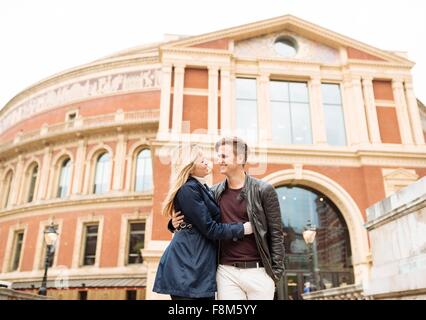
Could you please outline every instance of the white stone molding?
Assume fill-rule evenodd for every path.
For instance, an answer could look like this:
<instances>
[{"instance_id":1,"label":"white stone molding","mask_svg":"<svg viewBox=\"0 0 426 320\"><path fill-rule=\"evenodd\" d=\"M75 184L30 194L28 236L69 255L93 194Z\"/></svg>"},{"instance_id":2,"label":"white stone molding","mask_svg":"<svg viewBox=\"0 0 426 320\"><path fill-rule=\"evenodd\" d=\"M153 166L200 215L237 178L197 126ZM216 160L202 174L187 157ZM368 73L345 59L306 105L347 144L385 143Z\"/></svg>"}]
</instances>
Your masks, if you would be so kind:
<instances>
[{"instance_id":1,"label":"white stone molding","mask_svg":"<svg viewBox=\"0 0 426 320\"><path fill-rule=\"evenodd\" d=\"M170 104L171 96L171 87L172 65L164 65L162 69L161 78L161 92L160 109L159 132L161 133L165 133L169 131Z\"/></svg>"},{"instance_id":2,"label":"white stone molding","mask_svg":"<svg viewBox=\"0 0 426 320\"><path fill-rule=\"evenodd\" d=\"M103 143L101 143L94 147L87 153L85 163L86 161L85 170L84 183L83 194L92 194L93 192L92 188L94 184L95 176L96 169L97 157L104 152L109 153L110 159L110 167L111 171L114 165L114 160L115 154L110 146ZM110 171L109 184L109 190L111 190L112 182L112 173Z\"/></svg>"},{"instance_id":3,"label":"white stone molding","mask_svg":"<svg viewBox=\"0 0 426 320\"><path fill-rule=\"evenodd\" d=\"M123 190L124 186L125 163L125 159L127 144L127 135L123 134L124 133L119 133L117 137L117 141L115 153L114 167L113 171L115 175L112 175L113 183L113 189L111 190L118 191Z\"/></svg>"},{"instance_id":4,"label":"white stone molding","mask_svg":"<svg viewBox=\"0 0 426 320\"><path fill-rule=\"evenodd\" d=\"M176 134L180 134L182 130L183 103L183 95L184 81L185 65L175 65L174 70L174 83L173 106L172 130L172 132Z\"/></svg>"},{"instance_id":5,"label":"white stone molding","mask_svg":"<svg viewBox=\"0 0 426 320\"><path fill-rule=\"evenodd\" d=\"M407 104L405 97L404 91L403 84L402 80L398 78L394 78L392 81L392 86L396 107L396 111L398 122L399 129L401 137L401 141L403 145L413 145L413 140L412 133L408 115Z\"/></svg>"},{"instance_id":6,"label":"white stone molding","mask_svg":"<svg viewBox=\"0 0 426 320\"><path fill-rule=\"evenodd\" d=\"M383 179L385 189L385 193L386 197L390 196L391 194L400 190L401 189L406 187L419 179L419 176L414 169L397 168L399 169L382 169Z\"/></svg>"},{"instance_id":7,"label":"white stone molding","mask_svg":"<svg viewBox=\"0 0 426 320\"><path fill-rule=\"evenodd\" d=\"M62 149L58 154L54 156L51 162L49 162L51 171L49 170L51 173L49 177L49 183L48 192L45 199L53 199L57 198L57 192L63 161L68 158L70 159L70 175L69 188L67 192L66 198L70 196L73 186L72 184L75 173L75 162L73 154L67 150Z\"/></svg>"},{"instance_id":8,"label":"white stone molding","mask_svg":"<svg viewBox=\"0 0 426 320\"><path fill-rule=\"evenodd\" d=\"M1 177L0 182L0 209L7 209L10 205L10 199L14 177L15 172L12 166L10 165L2 169Z\"/></svg>"},{"instance_id":9,"label":"white stone molding","mask_svg":"<svg viewBox=\"0 0 426 320\"><path fill-rule=\"evenodd\" d=\"M121 217L120 231L120 235L118 251L118 261L117 266L120 267L128 266L134 268L140 268L140 264L132 265L127 265L127 254L129 249L130 223L135 222L141 222L145 223L145 237L147 229L146 221L147 215L138 211L135 212L127 214L123 214ZM146 245L146 241L145 242Z\"/></svg>"},{"instance_id":10,"label":"white stone molding","mask_svg":"<svg viewBox=\"0 0 426 320\"><path fill-rule=\"evenodd\" d=\"M147 140L145 139L140 142L133 144L129 149L127 153L127 165L126 184L125 191L130 192L135 192L136 179L137 161L137 157L140 152L145 149L151 151L151 158L153 164L153 153L149 144Z\"/></svg>"},{"instance_id":11,"label":"white stone molding","mask_svg":"<svg viewBox=\"0 0 426 320\"><path fill-rule=\"evenodd\" d=\"M82 194L83 190L83 182L85 167L85 162L87 146L87 140L83 139L79 139L77 144L76 159L73 171L75 173L72 177L72 194L75 195Z\"/></svg>"},{"instance_id":12,"label":"white stone molding","mask_svg":"<svg viewBox=\"0 0 426 320\"><path fill-rule=\"evenodd\" d=\"M84 269L98 268L100 267L100 263L102 248L104 217L101 215L95 215L95 213L82 217L77 218L77 226L74 240L74 244L72 258L72 268L86 268ZM95 264L92 266L82 266L83 261L84 257L85 239L86 235L85 232L86 226L95 224L98 224L98 229L97 242Z\"/></svg>"},{"instance_id":13,"label":"white stone molding","mask_svg":"<svg viewBox=\"0 0 426 320\"><path fill-rule=\"evenodd\" d=\"M322 145L327 144L326 127L324 109L322 101L321 83L321 79L319 75L312 77L308 83L309 89L310 111L310 115L311 122L313 143L318 145Z\"/></svg>"},{"instance_id":14,"label":"white stone molding","mask_svg":"<svg viewBox=\"0 0 426 320\"><path fill-rule=\"evenodd\" d=\"M51 174L51 167L52 149L50 146L46 146L44 149L43 155L42 166L40 169L40 186L39 191L37 197L38 200L43 200L49 197L51 193L47 190L50 190L52 186L49 182Z\"/></svg>"},{"instance_id":15,"label":"white stone molding","mask_svg":"<svg viewBox=\"0 0 426 320\"><path fill-rule=\"evenodd\" d=\"M368 144L369 142L367 125L365 108L362 90L361 85L361 78L355 75L352 79L352 95L354 103L354 109L350 115L357 121L354 121L354 125L356 128L354 131L358 133L359 143L364 144Z\"/></svg>"},{"instance_id":16,"label":"white stone molding","mask_svg":"<svg viewBox=\"0 0 426 320\"><path fill-rule=\"evenodd\" d=\"M218 131L218 67L213 65L208 67L208 134L216 135Z\"/></svg>"},{"instance_id":17,"label":"white stone molding","mask_svg":"<svg viewBox=\"0 0 426 320\"><path fill-rule=\"evenodd\" d=\"M261 179L277 187L290 183L303 185L317 190L327 196L336 205L343 216L348 227L352 252L352 259L354 267L355 283L361 283L368 278L368 264L367 257L369 253L369 248L367 232L364 226L365 222L359 208L353 199L345 189L336 182L325 176L316 172L299 168L300 169L288 169L275 172Z\"/></svg>"},{"instance_id":18,"label":"white stone molding","mask_svg":"<svg viewBox=\"0 0 426 320\"><path fill-rule=\"evenodd\" d=\"M22 155L19 155L17 158L16 173L13 180L13 185L11 189L10 201L10 205L13 206L17 204L18 204L19 198L19 190L22 183L21 180L22 180L23 172L24 160Z\"/></svg>"},{"instance_id":19,"label":"white stone molding","mask_svg":"<svg viewBox=\"0 0 426 320\"><path fill-rule=\"evenodd\" d=\"M415 143L418 145L425 145L425 140L421 123L418 104L414 92L412 83L409 79L404 82L405 94L407 102L409 116L414 139Z\"/></svg>"},{"instance_id":20,"label":"white stone molding","mask_svg":"<svg viewBox=\"0 0 426 320\"><path fill-rule=\"evenodd\" d=\"M269 73L261 73L257 80L257 98L258 98L257 102L258 126L259 141L264 144L266 144L272 140L272 127L271 129L272 120L269 92Z\"/></svg>"},{"instance_id":21,"label":"white stone molding","mask_svg":"<svg viewBox=\"0 0 426 320\"><path fill-rule=\"evenodd\" d=\"M101 76L92 74L91 77L85 77L78 79L73 79L67 82L60 82L55 86L48 86L45 90L36 91L18 104L10 106L0 117L0 133L19 122L42 112L56 108L63 105L70 104L77 101L91 99L115 93L125 93L135 91L160 89L160 70L156 67L149 66L149 68L127 72L110 73Z\"/></svg>"},{"instance_id":22,"label":"white stone molding","mask_svg":"<svg viewBox=\"0 0 426 320\"><path fill-rule=\"evenodd\" d=\"M366 111L369 136L371 143L376 144L380 144L381 142L379 127L377 113L374 96L373 85L373 79L370 77L362 77L362 84Z\"/></svg>"},{"instance_id":23,"label":"white stone molding","mask_svg":"<svg viewBox=\"0 0 426 320\"><path fill-rule=\"evenodd\" d=\"M16 271L12 272L12 274L16 274L20 272L24 255L27 247L26 242L28 231L28 224L24 224L18 221L16 224L10 226L8 230L8 235L5 249L3 259L2 274L9 273L11 270L12 264L15 252L15 241L16 233L20 231L24 231L24 234L19 265Z\"/></svg>"},{"instance_id":24,"label":"white stone molding","mask_svg":"<svg viewBox=\"0 0 426 320\"><path fill-rule=\"evenodd\" d=\"M32 171L35 166L38 166L38 170L37 175L34 192L32 203L37 202L37 197L40 186L40 178L42 167L40 162L38 158L33 155L25 163L23 173L24 173L22 182L19 191L18 204L23 204L28 202L27 199L29 192Z\"/></svg>"},{"instance_id":25,"label":"white stone molding","mask_svg":"<svg viewBox=\"0 0 426 320\"><path fill-rule=\"evenodd\" d=\"M221 67L220 71L221 85L221 107L220 105L221 111L221 131L225 132L231 129L231 121L232 107L233 103L231 100L231 77L229 68L225 67Z\"/></svg>"}]
</instances>

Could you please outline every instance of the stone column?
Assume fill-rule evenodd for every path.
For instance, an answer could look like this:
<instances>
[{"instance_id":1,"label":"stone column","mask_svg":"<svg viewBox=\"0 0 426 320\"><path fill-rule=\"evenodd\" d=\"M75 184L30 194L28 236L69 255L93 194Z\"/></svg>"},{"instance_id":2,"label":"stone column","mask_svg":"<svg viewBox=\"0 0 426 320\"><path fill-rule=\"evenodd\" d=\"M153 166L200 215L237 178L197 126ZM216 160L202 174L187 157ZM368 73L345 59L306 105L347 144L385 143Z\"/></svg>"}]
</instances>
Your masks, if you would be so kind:
<instances>
[{"instance_id":1,"label":"stone column","mask_svg":"<svg viewBox=\"0 0 426 320\"><path fill-rule=\"evenodd\" d=\"M114 166L114 176L110 178L114 179L113 180L113 191L119 191L123 189L123 185L125 168L124 162L125 162L126 153L127 137L122 133L118 134L115 156Z\"/></svg>"},{"instance_id":2,"label":"stone column","mask_svg":"<svg viewBox=\"0 0 426 320\"><path fill-rule=\"evenodd\" d=\"M407 107L402 80L398 79L393 79L392 84L393 93L396 106L396 110L399 128L402 144L407 145L413 145L413 140Z\"/></svg>"},{"instance_id":3,"label":"stone column","mask_svg":"<svg viewBox=\"0 0 426 320\"><path fill-rule=\"evenodd\" d=\"M174 133L181 133L182 129L183 102L184 77L185 67L184 65L175 66L174 73L174 84L173 107L172 131Z\"/></svg>"},{"instance_id":4,"label":"stone column","mask_svg":"<svg viewBox=\"0 0 426 320\"><path fill-rule=\"evenodd\" d=\"M17 164L16 169L15 176L13 179L12 187L10 191L10 205L13 206L17 204L18 204L19 199L19 195L21 188L21 187L24 182L25 181L22 181L23 172L24 160L22 155L19 155Z\"/></svg>"},{"instance_id":5,"label":"stone column","mask_svg":"<svg viewBox=\"0 0 426 320\"><path fill-rule=\"evenodd\" d=\"M350 116L356 121L351 122L354 127L352 129L354 133L358 132L358 139L360 144L369 144L368 132L365 109L361 84L361 78L357 76L352 78L352 85L353 107L353 111Z\"/></svg>"},{"instance_id":6,"label":"stone column","mask_svg":"<svg viewBox=\"0 0 426 320\"><path fill-rule=\"evenodd\" d=\"M221 131L226 135L230 135L231 125L231 116L232 112L231 89L231 84L230 69L222 67L220 75L221 77Z\"/></svg>"},{"instance_id":7,"label":"stone column","mask_svg":"<svg viewBox=\"0 0 426 320\"><path fill-rule=\"evenodd\" d=\"M322 145L327 144L325 117L322 101L321 82L321 78L318 76L313 76L309 82L310 92L310 106L311 122L313 143L316 145Z\"/></svg>"},{"instance_id":8,"label":"stone column","mask_svg":"<svg viewBox=\"0 0 426 320\"><path fill-rule=\"evenodd\" d=\"M49 199L51 196L48 191L55 187L50 184L54 182L49 183L49 176L50 174L54 174L53 170L54 166L55 165L51 163L52 154L52 150L50 146L46 146L44 150L43 158L42 163L42 167L40 171L40 179L38 191L38 195L36 196L36 200L42 200Z\"/></svg>"},{"instance_id":9,"label":"stone column","mask_svg":"<svg viewBox=\"0 0 426 320\"><path fill-rule=\"evenodd\" d=\"M169 129L170 107L171 82L172 69L171 65L166 65L162 67L161 84L161 94L160 109L159 132L162 133L167 133Z\"/></svg>"},{"instance_id":10,"label":"stone column","mask_svg":"<svg viewBox=\"0 0 426 320\"><path fill-rule=\"evenodd\" d=\"M380 144L381 142L379 127L376 107L375 104L375 99L374 95L372 77L363 77L362 81L364 97L366 111L367 117L368 130L371 143L376 144Z\"/></svg>"},{"instance_id":11,"label":"stone column","mask_svg":"<svg viewBox=\"0 0 426 320\"><path fill-rule=\"evenodd\" d=\"M420 117L418 104L414 93L413 86L412 82L409 80L404 82L406 99L408 107L408 111L411 124L411 128L413 133L414 141L417 145L424 145L425 143L421 121Z\"/></svg>"},{"instance_id":12,"label":"stone column","mask_svg":"<svg viewBox=\"0 0 426 320\"><path fill-rule=\"evenodd\" d=\"M75 161L74 162L74 170L73 168L74 175L73 173L72 194L75 195L82 194L84 172L85 166L84 167L85 161L85 159L87 143L84 139L80 139L78 142Z\"/></svg>"},{"instance_id":13,"label":"stone column","mask_svg":"<svg viewBox=\"0 0 426 320\"><path fill-rule=\"evenodd\" d=\"M259 126L258 130L259 134L259 143L267 143L272 140L271 117L271 113L269 93L269 73L261 73L261 74L257 83L258 91L258 120Z\"/></svg>"},{"instance_id":14,"label":"stone column","mask_svg":"<svg viewBox=\"0 0 426 320\"><path fill-rule=\"evenodd\" d=\"M209 66L208 71L208 131L209 135L217 135L218 129L218 66Z\"/></svg>"}]
</instances>

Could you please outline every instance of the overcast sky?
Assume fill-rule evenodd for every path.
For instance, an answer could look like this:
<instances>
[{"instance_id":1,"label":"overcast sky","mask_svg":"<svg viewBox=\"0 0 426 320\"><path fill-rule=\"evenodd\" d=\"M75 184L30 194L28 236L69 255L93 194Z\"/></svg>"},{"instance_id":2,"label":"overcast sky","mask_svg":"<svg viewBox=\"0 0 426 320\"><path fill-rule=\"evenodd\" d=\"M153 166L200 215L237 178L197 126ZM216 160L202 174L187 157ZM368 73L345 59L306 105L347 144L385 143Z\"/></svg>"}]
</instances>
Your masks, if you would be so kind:
<instances>
[{"instance_id":1,"label":"overcast sky","mask_svg":"<svg viewBox=\"0 0 426 320\"><path fill-rule=\"evenodd\" d=\"M177 0L173 1L159 0L146 1L124 0L0 0L0 108L4 106L11 98L27 87L53 74L103 57L121 50L143 44L162 40L165 33L192 35L205 33L287 14L291 14L357 40L384 50L407 51L410 59L417 63L413 70L416 96L426 103L426 1L422 0L271 0L212 0L208 1L196 0Z\"/></svg>"}]
</instances>

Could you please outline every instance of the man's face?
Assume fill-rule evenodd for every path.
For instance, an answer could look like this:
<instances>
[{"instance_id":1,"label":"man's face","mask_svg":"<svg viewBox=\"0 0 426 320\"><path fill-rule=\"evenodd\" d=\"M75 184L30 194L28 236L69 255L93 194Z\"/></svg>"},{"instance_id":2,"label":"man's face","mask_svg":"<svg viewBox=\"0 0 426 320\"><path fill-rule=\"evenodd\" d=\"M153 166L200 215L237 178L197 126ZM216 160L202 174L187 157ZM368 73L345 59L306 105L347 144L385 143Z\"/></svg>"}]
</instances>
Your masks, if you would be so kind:
<instances>
[{"instance_id":1,"label":"man's face","mask_svg":"<svg viewBox=\"0 0 426 320\"><path fill-rule=\"evenodd\" d=\"M223 145L218 148L217 155L217 163L219 164L220 172L221 174L228 175L226 176L231 175L238 170L240 170L242 167L238 160L238 158L234 155L233 148L231 145Z\"/></svg>"}]
</instances>

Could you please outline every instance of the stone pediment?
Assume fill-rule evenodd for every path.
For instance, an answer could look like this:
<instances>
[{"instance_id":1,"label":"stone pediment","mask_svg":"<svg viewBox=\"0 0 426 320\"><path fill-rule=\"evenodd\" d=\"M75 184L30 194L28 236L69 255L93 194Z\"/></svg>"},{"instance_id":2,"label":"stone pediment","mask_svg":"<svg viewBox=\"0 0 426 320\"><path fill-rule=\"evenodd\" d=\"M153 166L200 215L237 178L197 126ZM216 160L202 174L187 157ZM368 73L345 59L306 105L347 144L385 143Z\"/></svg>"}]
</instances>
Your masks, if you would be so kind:
<instances>
[{"instance_id":1,"label":"stone pediment","mask_svg":"<svg viewBox=\"0 0 426 320\"><path fill-rule=\"evenodd\" d=\"M297 53L291 58L297 60L312 61L331 64L338 64L340 61L340 53L337 49L306 38L290 31L284 30L284 31L272 33L265 35L249 39L236 42L234 46L234 53L236 57L267 58L283 58L283 56L276 50L274 45L276 40L282 38L292 38L297 46Z\"/></svg>"},{"instance_id":2,"label":"stone pediment","mask_svg":"<svg viewBox=\"0 0 426 320\"><path fill-rule=\"evenodd\" d=\"M300 50L295 58L305 59L331 63L336 62L340 57L340 48L345 49L349 60L360 61L373 61L379 63L391 63L411 67L415 64L406 58L396 53L376 48L314 24L291 15L287 15L270 19L200 35L169 42L163 44L159 47L170 48L200 48L233 51L238 55L243 54L250 54L275 57L276 53L269 48L262 55L262 48L267 47L275 36L287 33L293 35L300 43ZM254 48L259 44L261 48Z\"/></svg>"}]
</instances>

